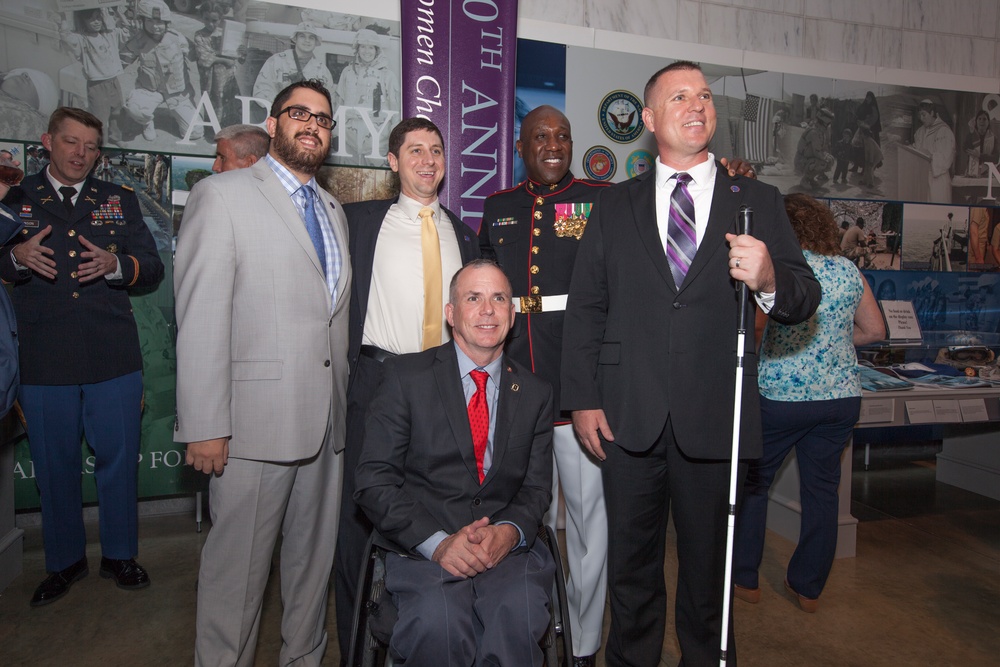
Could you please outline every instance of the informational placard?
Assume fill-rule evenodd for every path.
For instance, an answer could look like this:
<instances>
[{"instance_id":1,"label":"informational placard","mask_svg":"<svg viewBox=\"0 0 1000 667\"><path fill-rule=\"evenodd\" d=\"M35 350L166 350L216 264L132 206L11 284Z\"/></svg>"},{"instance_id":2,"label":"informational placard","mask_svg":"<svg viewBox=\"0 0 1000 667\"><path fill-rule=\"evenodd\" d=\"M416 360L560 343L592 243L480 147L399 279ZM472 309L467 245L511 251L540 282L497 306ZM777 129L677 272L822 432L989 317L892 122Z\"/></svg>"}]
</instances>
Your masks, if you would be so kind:
<instances>
[{"instance_id":1,"label":"informational placard","mask_svg":"<svg viewBox=\"0 0 1000 667\"><path fill-rule=\"evenodd\" d=\"M909 400L905 404L907 419L910 424L937 423L933 400Z\"/></svg>"},{"instance_id":2,"label":"informational placard","mask_svg":"<svg viewBox=\"0 0 1000 667\"><path fill-rule=\"evenodd\" d=\"M979 398L977 399L959 399L959 403L962 415L962 421L967 422L977 422L988 421L989 417L985 402L985 399Z\"/></svg>"},{"instance_id":3,"label":"informational placard","mask_svg":"<svg viewBox=\"0 0 1000 667\"><path fill-rule=\"evenodd\" d=\"M938 423L959 423L963 421L958 400L949 399L943 400L933 400L934 408L935 418Z\"/></svg>"},{"instance_id":4,"label":"informational placard","mask_svg":"<svg viewBox=\"0 0 1000 667\"><path fill-rule=\"evenodd\" d=\"M879 302L886 325L887 339L891 345L919 344L922 340L921 329L912 302L897 300L883 300Z\"/></svg>"},{"instance_id":5,"label":"informational placard","mask_svg":"<svg viewBox=\"0 0 1000 667\"><path fill-rule=\"evenodd\" d=\"M894 399L874 399L866 398L861 405L861 409L858 424L865 424L890 423L894 420L894 409L895 403Z\"/></svg>"}]
</instances>

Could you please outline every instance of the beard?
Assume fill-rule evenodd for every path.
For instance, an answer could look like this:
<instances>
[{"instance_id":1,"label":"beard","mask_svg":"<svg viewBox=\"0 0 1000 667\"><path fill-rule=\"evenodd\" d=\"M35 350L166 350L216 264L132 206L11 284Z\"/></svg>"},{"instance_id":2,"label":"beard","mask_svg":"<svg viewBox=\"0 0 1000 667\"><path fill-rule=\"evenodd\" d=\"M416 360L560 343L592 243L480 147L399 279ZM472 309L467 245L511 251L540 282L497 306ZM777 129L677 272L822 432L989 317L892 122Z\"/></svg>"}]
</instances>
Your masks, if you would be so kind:
<instances>
[{"instance_id":1,"label":"beard","mask_svg":"<svg viewBox=\"0 0 1000 667\"><path fill-rule=\"evenodd\" d=\"M274 153L290 170L315 175L325 160L327 151L313 153L305 149L294 140L305 133L315 137L322 146L324 144L318 135L304 131L297 133L292 137L288 137L284 132L278 131L272 140L272 149Z\"/></svg>"}]
</instances>

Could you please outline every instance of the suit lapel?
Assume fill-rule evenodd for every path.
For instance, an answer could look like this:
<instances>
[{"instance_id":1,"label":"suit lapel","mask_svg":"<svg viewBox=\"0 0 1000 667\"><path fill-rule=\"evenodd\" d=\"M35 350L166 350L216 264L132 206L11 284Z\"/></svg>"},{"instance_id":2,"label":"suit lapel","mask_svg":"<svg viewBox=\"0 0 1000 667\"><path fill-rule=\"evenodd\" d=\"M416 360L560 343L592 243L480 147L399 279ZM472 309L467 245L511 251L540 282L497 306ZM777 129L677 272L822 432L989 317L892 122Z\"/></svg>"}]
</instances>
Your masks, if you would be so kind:
<instances>
[{"instance_id":1,"label":"suit lapel","mask_svg":"<svg viewBox=\"0 0 1000 667\"><path fill-rule=\"evenodd\" d=\"M501 368L500 381L498 387L497 411L490 471L484 480L483 485L490 483L499 469L507 450L507 446L520 398L520 390L517 380L517 374L512 365L505 358Z\"/></svg>"},{"instance_id":2,"label":"suit lapel","mask_svg":"<svg viewBox=\"0 0 1000 667\"><path fill-rule=\"evenodd\" d=\"M449 343L439 347L433 369L436 384L442 400L444 411L452 431L453 440L468 471L478 483L478 474L467 407L458 366L456 353L453 344Z\"/></svg>"},{"instance_id":3,"label":"suit lapel","mask_svg":"<svg viewBox=\"0 0 1000 667\"><path fill-rule=\"evenodd\" d=\"M475 258L475 251L478 247L478 238L474 241L472 235L471 228L449 210L442 205L441 210L445 212L452 226L459 247L462 265Z\"/></svg>"},{"instance_id":4,"label":"suit lapel","mask_svg":"<svg viewBox=\"0 0 1000 667\"><path fill-rule=\"evenodd\" d=\"M740 203L744 200L741 189L720 164L717 168L711 211L705 233L684 282L685 287L691 283L709 263L713 255L725 246L725 233L735 231L735 223Z\"/></svg>"},{"instance_id":5,"label":"suit lapel","mask_svg":"<svg viewBox=\"0 0 1000 667\"><path fill-rule=\"evenodd\" d=\"M629 198L632 208L633 220L637 227L640 238L651 260L663 279L672 290L676 291L665 249L661 243L657 223L655 195L655 170L648 170L645 175L634 179L630 185L631 194Z\"/></svg>"},{"instance_id":6,"label":"suit lapel","mask_svg":"<svg viewBox=\"0 0 1000 667\"><path fill-rule=\"evenodd\" d=\"M351 242L355 244L351 259L352 266L355 268L354 289L358 297L359 311L362 317L366 316L369 297L376 247L380 229L389 208L398 201L398 196L390 200L376 202L365 211L363 218L352 223L352 235Z\"/></svg>"},{"instance_id":7,"label":"suit lapel","mask_svg":"<svg viewBox=\"0 0 1000 667\"><path fill-rule=\"evenodd\" d=\"M73 215L67 212L62 202L62 197L52 186L45 174L44 169L32 177L28 177L31 181L25 180L21 186L28 198L47 213L65 221L70 222L75 219L75 214L79 207L82 195L78 199Z\"/></svg>"},{"instance_id":8,"label":"suit lapel","mask_svg":"<svg viewBox=\"0 0 1000 667\"><path fill-rule=\"evenodd\" d=\"M80 193L77 199L76 204L71 217L71 221L75 222L90 216L93 211L98 209L109 198L106 193L102 194L92 179L88 178L84 183ZM116 214L121 214L120 207Z\"/></svg>"},{"instance_id":9,"label":"suit lapel","mask_svg":"<svg viewBox=\"0 0 1000 667\"><path fill-rule=\"evenodd\" d=\"M276 211L278 219L288 230L291 235L307 254L315 269L325 283L326 281L318 256L306 229L305 224L293 203L291 198L270 166L262 159L249 168L258 180L260 191Z\"/></svg>"}]
</instances>

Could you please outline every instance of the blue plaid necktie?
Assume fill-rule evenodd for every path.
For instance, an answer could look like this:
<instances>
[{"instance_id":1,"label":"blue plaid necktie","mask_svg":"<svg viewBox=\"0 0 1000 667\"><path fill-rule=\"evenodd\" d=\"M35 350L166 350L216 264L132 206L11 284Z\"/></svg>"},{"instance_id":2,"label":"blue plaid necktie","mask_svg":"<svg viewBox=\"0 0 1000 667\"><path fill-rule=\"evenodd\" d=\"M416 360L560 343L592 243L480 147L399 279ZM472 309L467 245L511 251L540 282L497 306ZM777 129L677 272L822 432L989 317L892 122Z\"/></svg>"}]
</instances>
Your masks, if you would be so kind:
<instances>
[{"instance_id":1,"label":"blue plaid necktie","mask_svg":"<svg viewBox=\"0 0 1000 667\"><path fill-rule=\"evenodd\" d=\"M693 200L687 188L687 183L692 180L691 176L683 171L675 174L677 183L671 195L666 248L666 253L676 287L680 288L686 276L697 249L697 240L695 224L695 212Z\"/></svg>"},{"instance_id":2,"label":"blue plaid necktie","mask_svg":"<svg viewBox=\"0 0 1000 667\"><path fill-rule=\"evenodd\" d=\"M300 190L304 198L304 208L305 226L316 251L325 277L327 266L327 262L325 249L325 245L321 228L315 209L315 193L311 187L307 185L302 185Z\"/></svg>"}]
</instances>

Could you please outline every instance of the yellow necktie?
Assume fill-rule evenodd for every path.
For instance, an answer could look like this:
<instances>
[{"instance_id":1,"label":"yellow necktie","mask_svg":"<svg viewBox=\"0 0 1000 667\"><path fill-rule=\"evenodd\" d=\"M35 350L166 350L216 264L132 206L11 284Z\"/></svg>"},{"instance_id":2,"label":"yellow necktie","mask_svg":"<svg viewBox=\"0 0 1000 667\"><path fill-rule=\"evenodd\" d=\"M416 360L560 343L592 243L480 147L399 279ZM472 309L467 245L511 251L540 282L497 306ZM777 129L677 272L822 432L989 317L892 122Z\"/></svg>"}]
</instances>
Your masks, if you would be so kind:
<instances>
[{"instance_id":1,"label":"yellow necktie","mask_svg":"<svg viewBox=\"0 0 1000 667\"><path fill-rule=\"evenodd\" d=\"M423 350L440 345L442 341L442 284L441 257L439 239L433 217L434 213L431 207L423 207L419 212L421 223L421 236L424 288Z\"/></svg>"}]
</instances>

